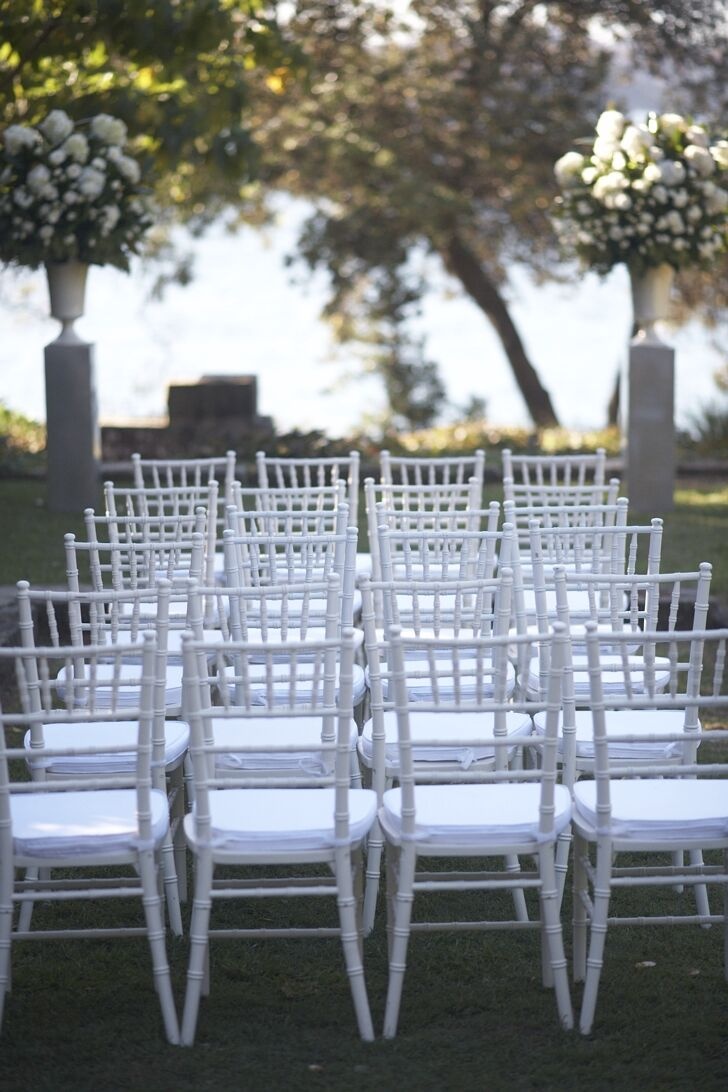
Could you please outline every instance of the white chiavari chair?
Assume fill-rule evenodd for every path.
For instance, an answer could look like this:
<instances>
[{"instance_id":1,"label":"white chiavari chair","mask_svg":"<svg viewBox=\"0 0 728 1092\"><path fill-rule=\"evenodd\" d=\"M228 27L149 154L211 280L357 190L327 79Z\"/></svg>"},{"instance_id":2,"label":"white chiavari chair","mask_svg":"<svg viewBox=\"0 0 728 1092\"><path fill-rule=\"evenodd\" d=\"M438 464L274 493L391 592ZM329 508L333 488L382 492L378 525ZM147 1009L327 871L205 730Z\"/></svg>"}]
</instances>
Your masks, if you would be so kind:
<instances>
[{"instance_id":1,"label":"white chiavari chair","mask_svg":"<svg viewBox=\"0 0 728 1092\"><path fill-rule=\"evenodd\" d=\"M157 685L155 635L148 632L141 653L138 645L1 648L0 664L15 667L19 710L0 709L0 1006L10 983L10 948L29 941L146 936L152 955L154 988L158 996L168 1042L179 1042L179 1030L166 952L159 878L160 856L169 839L169 813L166 795L154 782L155 689ZM14 907L37 905L38 928L12 928ZM11 779L7 760L26 760L32 776ZM32 737L31 747L6 747L6 741L17 728ZM111 748L120 716L134 725L129 737ZM57 779L48 774L67 764L68 776ZM107 902L115 906L112 919L98 907ZM122 909L134 898L142 914ZM73 902L78 910L72 918L62 910ZM135 694L128 704L117 703L117 696ZM86 669L80 675L75 666L82 657Z\"/></svg>"},{"instance_id":2,"label":"white chiavari chair","mask_svg":"<svg viewBox=\"0 0 728 1092\"><path fill-rule=\"evenodd\" d=\"M212 649L189 638L185 648L186 705L191 725L195 791L193 810L184 818L188 844L196 862L189 965L181 1035L182 1044L191 1045L195 1037L201 996L210 990L209 953L211 941L232 937L252 939L311 935L341 938L360 1036L369 1041L374 1036L364 977L358 909L362 850L376 811L374 792L350 786L351 684L354 650L352 630L348 627L334 638L320 641L268 643L234 642ZM297 777L256 777L232 783L226 772L218 777L217 752L230 753L230 739L218 745L215 726L229 716L238 726L236 749L245 768L245 755L261 749L258 731L246 738L245 723L258 724L264 718L317 718L322 727L310 754L316 773L308 773L303 763ZM333 898L338 910L338 922L311 930L294 925L271 928L269 922L254 920L261 898L298 897ZM250 904L241 925L215 924L215 906L225 899ZM205 704L204 697L211 655L214 661L211 683L223 676L227 684L219 690L219 704ZM260 691L249 686L252 670L264 692L279 695L267 705L260 705ZM302 741L290 739L277 745L282 756L302 749ZM301 655L305 657L306 679L300 680ZM239 879L229 873L240 866L244 871ZM216 877L218 868L225 868L226 876ZM308 866L302 877L296 869Z\"/></svg>"}]
</instances>

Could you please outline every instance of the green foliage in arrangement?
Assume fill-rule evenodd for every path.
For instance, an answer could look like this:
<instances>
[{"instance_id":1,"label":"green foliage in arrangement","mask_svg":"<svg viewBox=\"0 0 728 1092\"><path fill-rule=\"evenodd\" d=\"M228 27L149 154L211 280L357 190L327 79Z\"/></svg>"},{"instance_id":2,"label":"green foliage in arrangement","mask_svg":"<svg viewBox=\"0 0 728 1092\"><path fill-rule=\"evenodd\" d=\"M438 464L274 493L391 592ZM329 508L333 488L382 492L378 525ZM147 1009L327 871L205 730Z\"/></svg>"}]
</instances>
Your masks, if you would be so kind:
<instances>
[{"instance_id":1,"label":"green foliage in arrangement","mask_svg":"<svg viewBox=\"0 0 728 1092\"><path fill-rule=\"evenodd\" d=\"M7 475L41 471L45 465L45 457L46 431L45 426L11 409L0 400L0 477Z\"/></svg>"}]
</instances>

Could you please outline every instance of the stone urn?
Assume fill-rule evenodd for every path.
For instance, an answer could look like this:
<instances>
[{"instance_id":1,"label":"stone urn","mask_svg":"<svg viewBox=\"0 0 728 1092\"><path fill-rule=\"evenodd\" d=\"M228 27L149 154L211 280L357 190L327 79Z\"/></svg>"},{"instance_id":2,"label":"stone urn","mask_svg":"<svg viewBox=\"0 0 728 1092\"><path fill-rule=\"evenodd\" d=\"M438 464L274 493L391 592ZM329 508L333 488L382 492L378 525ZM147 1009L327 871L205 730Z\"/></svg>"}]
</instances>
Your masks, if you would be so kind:
<instances>
[{"instance_id":1,"label":"stone urn","mask_svg":"<svg viewBox=\"0 0 728 1092\"><path fill-rule=\"evenodd\" d=\"M89 264L75 260L68 260L60 262L47 262L45 266L49 292L50 314L61 322L61 330L56 341L67 344L78 344L83 342L74 329L74 321L84 314L86 283Z\"/></svg>"},{"instance_id":2,"label":"stone urn","mask_svg":"<svg viewBox=\"0 0 728 1092\"><path fill-rule=\"evenodd\" d=\"M664 344L656 331L656 323L668 318L670 298L675 272L671 265L664 263L644 270L630 269L635 334L633 339L643 343Z\"/></svg>"}]
</instances>

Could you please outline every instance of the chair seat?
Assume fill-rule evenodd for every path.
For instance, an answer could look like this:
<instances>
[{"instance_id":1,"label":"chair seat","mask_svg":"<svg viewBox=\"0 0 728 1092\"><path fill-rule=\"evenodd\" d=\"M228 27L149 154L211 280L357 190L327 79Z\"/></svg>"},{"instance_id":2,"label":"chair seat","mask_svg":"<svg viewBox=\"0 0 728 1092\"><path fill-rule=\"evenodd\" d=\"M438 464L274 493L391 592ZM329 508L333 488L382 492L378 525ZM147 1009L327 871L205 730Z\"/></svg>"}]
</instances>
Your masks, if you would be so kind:
<instances>
[{"instance_id":1,"label":"chair seat","mask_svg":"<svg viewBox=\"0 0 728 1092\"><path fill-rule=\"evenodd\" d=\"M125 664L116 681L114 677L115 665L102 663L95 666L97 684L94 689L94 697L97 708L109 708L116 703L117 707L132 706L140 706L140 691L139 684L141 665ZM166 672L165 709L169 711L180 708L182 696L182 665L168 664ZM73 676L73 668L66 666L58 672L58 694L62 701L66 699L65 679ZM83 699L82 692L76 689L75 694L77 707L85 707L87 703ZM132 684L124 679L134 679Z\"/></svg>"},{"instance_id":2,"label":"chair seat","mask_svg":"<svg viewBox=\"0 0 728 1092\"><path fill-rule=\"evenodd\" d=\"M607 736L628 734L647 737L651 734L681 731L685 714L679 710L641 710L609 710L605 712ZM682 758L683 746L680 742L654 742L646 739L609 744L609 756L614 761L655 761L660 759L675 760ZM575 712L575 738L577 759L594 759L592 710L582 709ZM533 719L536 734L543 735L545 730L545 721L542 714L536 714ZM560 735L558 744L560 753L563 752L563 739Z\"/></svg>"},{"instance_id":3,"label":"chair seat","mask_svg":"<svg viewBox=\"0 0 728 1092\"><path fill-rule=\"evenodd\" d=\"M311 665L301 661L298 667L295 695L298 702L306 702L310 700L312 687ZM272 668L273 680L280 676L280 692L274 686L276 702L288 703L291 695L288 684L284 681L289 677L289 666L285 663L273 663ZM267 705L265 675L265 666L260 664L260 682L259 684L253 669L249 673L250 686L254 704ZM353 665L353 703L355 707L363 700L366 691L365 671L358 665ZM233 675L233 667L225 669L229 680ZM307 676L307 666L309 671Z\"/></svg>"},{"instance_id":4,"label":"chair seat","mask_svg":"<svg viewBox=\"0 0 728 1092\"><path fill-rule=\"evenodd\" d=\"M539 808L541 789L537 783L499 784L417 785L415 793L416 821L416 838L426 848L452 844L461 845L505 847L511 844L539 843ZM388 837L397 844L402 838L402 798L400 788L385 791L379 813L380 821ZM568 790L558 784L555 789L554 838L568 827L571 815L571 803Z\"/></svg>"},{"instance_id":5,"label":"chair seat","mask_svg":"<svg viewBox=\"0 0 728 1092\"><path fill-rule=\"evenodd\" d=\"M79 755L43 756L42 751L31 749L29 732L25 735L24 746L28 754L27 762L30 769L43 770L48 777L72 777L87 774L121 774L134 771L136 762L135 748L137 743L139 728L138 721L106 721L91 725L87 722L79 723L45 724L44 737L47 748L68 749L84 747L91 742L102 747L106 742L110 746L129 746L129 752L99 753L91 755ZM165 738L164 761L166 768L175 767L185 756L189 743L189 728L185 721L167 720L165 724Z\"/></svg>"},{"instance_id":6,"label":"chair seat","mask_svg":"<svg viewBox=\"0 0 728 1092\"><path fill-rule=\"evenodd\" d=\"M605 696L624 694L625 668L621 657L606 655L601 658L602 684ZM573 685L574 695L577 701L588 698L590 693L589 676L585 657L573 656ZM642 694L646 692L642 657L629 655L628 660L632 689L635 694ZM663 692L670 682L670 664L666 658L656 657L653 663L655 693ZM531 660L528 676L528 693L539 693L539 680L537 668Z\"/></svg>"},{"instance_id":7,"label":"chair seat","mask_svg":"<svg viewBox=\"0 0 728 1092\"><path fill-rule=\"evenodd\" d=\"M483 738L494 735L494 715L482 712L457 712L447 715L435 712L414 712L410 713L410 729L413 746L413 758L415 762L452 763L466 770L474 763L493 760L495 756L494 746L482 743ZM385 735L385 761L388 768L395 769L399 767L399 750L396 712L389 710L382 715ZM532 718L516 713L506 713L506 734L515 738L528 737L532 734ZM365 723L359 743L359 753L364 764L370 768L374 763L373 723L370 719ZM427 746L419 745L418 740L440 740L442 744Z\"/></svg>"},{"instance_id":8,"label":"chair seat","mask_svg":"<svg viewBox=\"0 0 728 1092\"><path fill-rule=\"evenodd\" d=\"M235 788L209 791L213 854L217 852L255 856L268 859L272 853L329 851L335 844L334 807L335 789L327 787L320 789L281 788L277 789ZM373 790L349 789L349 845L357 844L366 836L376 816L376 794ZM185 816L184 827L189 844L195 849L198 844L194 809Z\"/></svg>"},{"instance_id":9,"label":"chair seat","mask_svg":"<svg viewBox=\"0 0 728 1092\"><path fill-rule=\"evenodd\" d=\"M210 722L216 746L230 746L230 753L216 753L215 760L217 772L232 771L277 770L298 770L308 773L325 773L323 754L316 752L316 745L321 742L322 721L320 717L310 717L294 718L215 718ZM357 725L352 719L350 735L350 747L355 750L358 737ZM269 748L289 746L300 743L301 751L277 752ZM234 751L244 738L246 745L259 750ZM330 767L333 752L327 755Z\"/></svg>"},{"instance_id":10,"label":"chair seat","mask_svg":"<svg viewBox=\"0 0 728 1092\"><path fill-rule=\"evenodd\" d=\"M692 841L704 845L706 841L724 841L728 846L728 779L682 779L666 778L661 780L651 779L610 780L611 814L610 828L616 839L672 843L677 842L687 847ZM579 780L574 787L574 820L587 836L596 837L596 782ZM609 822L603 817L600 827Z\"/></svg>"},{"instance_id":11,"label":"chair seat","mask_svg":"<svg viewBox=\"0 0 728 1092\"><path fill-rule=\"evenodd\" d=\"M83 865L83 858L99 855L124 857L139 850L136 791L132 789L111 789L86 792L68 791L36 792L31 795L16 795L11 798L11 809L14 852L18 857L42 860L68 859ZM155 849L162 844L169 826L169 806L166 794L158 790L151 790L152 835Z\"/></svg>"},{"instance_id":12,"label":"chair seat","mask_svg":"<svg viewBox=\"0 0 728 1092\"><path fill-rule=\"evenodd\" d=\"M357 552L355 562L355 570L357 579L364 576L372 577L373 566L371 553Z\"/></svg>"},{"instance_id":13,"label":"chair seat","mask_svg":"<svg viewBox=\"0 0 728 1092\"><path fill-rule=\"evenodd\" d=\"M426 660L407 660L407 691L409 700L420 701L432 700L433 690L430 671ZM491 677L483 685L475 676L476 661L463 657L459 662L459 670L461 674L459 690L460 701L475 700L478 694L484 697L493 697L493 686ZM455 700L455 691L454 676L448 670L448 657L438 658L438 668L441 673L438 679L438 687L441 700ZM510 662L507 667L506 696L510 697L515 689L516 681L515 670ZM382 687L385 700L389 700L389 679L384 678ZM367 669L367 686L369 678Z\"/></svg>"}]
</instances>

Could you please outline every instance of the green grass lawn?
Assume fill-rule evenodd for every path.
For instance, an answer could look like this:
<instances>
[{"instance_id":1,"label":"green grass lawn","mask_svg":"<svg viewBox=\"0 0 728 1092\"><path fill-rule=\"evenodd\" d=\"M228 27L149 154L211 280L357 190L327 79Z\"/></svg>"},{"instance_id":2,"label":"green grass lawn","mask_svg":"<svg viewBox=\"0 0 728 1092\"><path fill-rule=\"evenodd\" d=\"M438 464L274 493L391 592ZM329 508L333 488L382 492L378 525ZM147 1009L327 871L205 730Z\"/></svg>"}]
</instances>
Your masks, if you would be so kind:
<instances>
[{"instance_id":1,"label":"green grass lawn","mask_svg":"<svg viewBox=\"0 0 728 1092\"><path fill-rule=\"evenodd\" d=\"M610 930L594 1033L588 1038L559 1030L552 994L541 987L537 933L416 935L412 940L398 1038L363 1045L358 1038L338 941L218 941L212 948L212 995L202 1003L196 1045L191 1049L169 1047L165 1043L144 940L17 944L13 954L13 984L0 1037L0 1087L5 1092L126 1089L185 1090L400 1090L542 1090L619 1089L647 1092L725 1089L728 1070L728 987L722 973L723 940L718 928L651 928ZM3 533L0 543L0 586L25 577L38 586L65 583L62 535L66 530L82 534L83 520L46 512L43 483L2 481L0 487ZM689 569L706 559L714 564L713 593L728 605L728 487L680 488L675 512L667 515L662 567ZM365 942L365 967L375 1026L381 1028L386 981L386 940L381 908L377 928ZM189 941L168 939L178 1002L182 1001ZM684 909L689 896L671 892L641 896L641 914L650 912L658 901ZM274 924L281 910L258 906L221 913L266 913ZM570 912L568 891L563 915L568 949ZM463 896L456 912L466 916L473 896ZM318 902L312 912L318 922L328 912Z\"/></svg>"}]
</instances>

